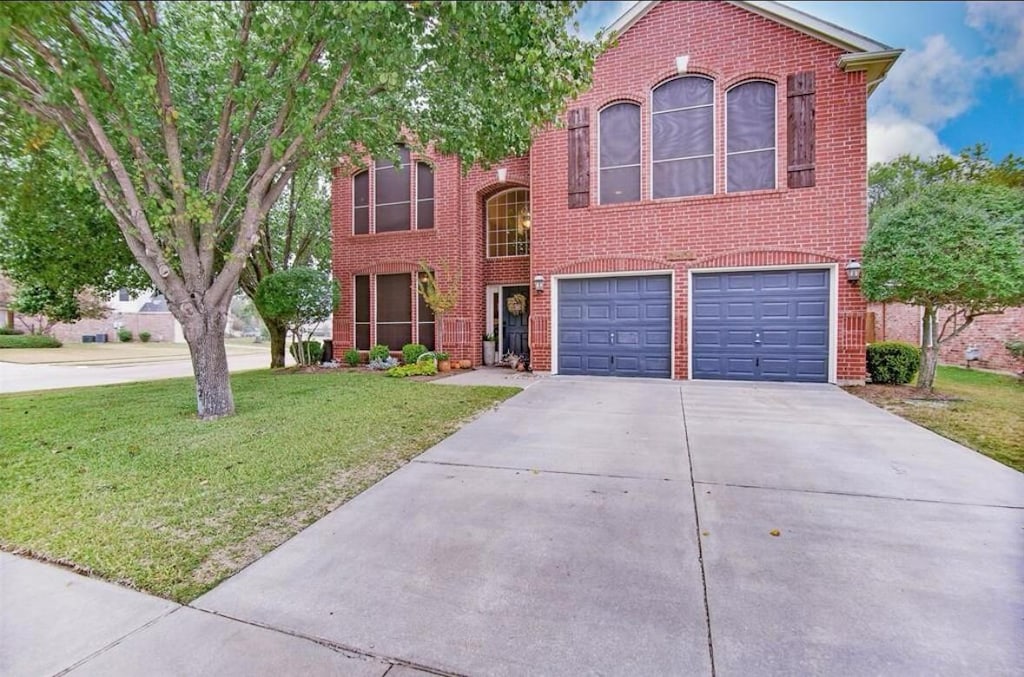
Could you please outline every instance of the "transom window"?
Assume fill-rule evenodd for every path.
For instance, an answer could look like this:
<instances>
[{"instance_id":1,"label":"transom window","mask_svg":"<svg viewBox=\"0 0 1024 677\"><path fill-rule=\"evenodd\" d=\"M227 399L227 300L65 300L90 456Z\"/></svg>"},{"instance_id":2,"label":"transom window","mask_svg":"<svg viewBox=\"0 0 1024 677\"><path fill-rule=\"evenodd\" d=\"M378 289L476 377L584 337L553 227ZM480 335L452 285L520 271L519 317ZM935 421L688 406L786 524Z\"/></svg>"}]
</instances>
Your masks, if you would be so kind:
<instances>
[{"instance_id":1,"label":"transom window","mask_svg":"<svg viewBox=\"0 0 1024 677\"><path fill-rule=\"evenodd\" d=\"M641 164L640 123L641 117L639 105L624 102L611 105L601 110L599 120L599 179L600 189L599 200L600 204L611 204L623 202L636 201L640 200L640 174Z\"/></svg>"},{"instance_id":2,"label":"transom window","mask_svg":"<svg viewBox=\"0 0 1024 677\"><path fill-rule=\"evenodd\" d=\"M714 85L711 79L701 76L686 76L667 81L652 91L652 195L654 199L663 198L711 194L714 188L714 101Z\"/></svg>"},{"instance_id":3,"label":"transom window","mask_svg":"<svg viewBox=\"0 0 1024 677\"><path fill-rule=\"evenodd\" d=\"M727 192L733 192L776 188L776 88L773 83L764 81L749 81L734 87L727 92L727 129L726 176Z\"/></svg>"},{"instance_id":4,"label":"transom window","mask_svg":"<svg viewBox=\"0 0 1024 677\"><path fill-rule=\"evenodd\" d=\"M434 227L434 179L432 167L424 162L412 162L409 149L403 145L397 145L399 161L397 165L385 157L377 157L371 170L365 170L353 175L353 233L359 234L405 231L412 229L414 215L416 229L430 229ZM372 170L374 190L371 200L370 174ZM415 163L415 195L413 195L413 169Z\"/></svg>"},{"instance_id":5,"label":"transom window","mask_svg":"<svg viewBox=\"0 0 1024 677\"><path fill-rule=\"evenodd\" d=\"M487 238L487 256L492 258L529 255L531 220L530 216L529 191L525 189L511 189L489 199L486 204Z\"/></svg>"}]
</instances>

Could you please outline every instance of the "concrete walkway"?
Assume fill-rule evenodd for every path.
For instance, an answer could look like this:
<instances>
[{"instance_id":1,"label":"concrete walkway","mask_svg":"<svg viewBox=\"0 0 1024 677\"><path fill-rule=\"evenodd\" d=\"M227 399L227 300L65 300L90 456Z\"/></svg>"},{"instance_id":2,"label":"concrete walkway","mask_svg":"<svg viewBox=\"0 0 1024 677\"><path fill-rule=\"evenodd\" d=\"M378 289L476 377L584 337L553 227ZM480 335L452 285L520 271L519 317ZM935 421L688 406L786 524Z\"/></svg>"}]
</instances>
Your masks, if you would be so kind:
<instances>
[{"instance_id":1,"label":"concrete walkway","mask_svg":"<svg viewBox=\"0 0 1024 677\"><path fill-rule=\"evenodd\" d=\"M48 674L72 667L71 674L275 674L279 673L517 675L635 674L658 675L870 674L1017 675L1024 669L1024 476L831 387L546 378L466 427L190 605L179 607L9 556L0 556L0 674ZM67 635L83 625L93 631L65 647ZM93 602L75 602L73 589Z\"/></svg>"}]
</instances>

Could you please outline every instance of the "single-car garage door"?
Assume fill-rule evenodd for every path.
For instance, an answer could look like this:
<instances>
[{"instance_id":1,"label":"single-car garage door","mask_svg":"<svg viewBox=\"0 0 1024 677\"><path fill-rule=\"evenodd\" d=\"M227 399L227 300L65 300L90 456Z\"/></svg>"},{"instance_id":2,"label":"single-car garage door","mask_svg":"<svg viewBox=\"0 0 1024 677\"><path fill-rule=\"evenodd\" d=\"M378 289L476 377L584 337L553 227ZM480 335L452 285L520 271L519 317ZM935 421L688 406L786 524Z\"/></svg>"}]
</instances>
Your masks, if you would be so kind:
<instances>
[{"instance_id":1,"label":"single-car garage door","mask_svg":"<svg viewBox=\"0 0 1024 677\"><path fill-rule=\"evenodd\" d=\"M694 274L692 280L692 365L694 378L748 380L826 382L829 374L829 269L730 272Z\"/></svg>"},{"instance_id":2,"label":"single-car garage door","mask_svg":"<svg viewBox=\"0 0 1024 677\"><path fill-rule=\"evenodd\" d=\"M558 283L557 315L558 327L558 373L566 375L589 375L659 377L668 378L671 374L671 325L672 285L670 275L561 279Z\"/></svg>"}]
</instances>

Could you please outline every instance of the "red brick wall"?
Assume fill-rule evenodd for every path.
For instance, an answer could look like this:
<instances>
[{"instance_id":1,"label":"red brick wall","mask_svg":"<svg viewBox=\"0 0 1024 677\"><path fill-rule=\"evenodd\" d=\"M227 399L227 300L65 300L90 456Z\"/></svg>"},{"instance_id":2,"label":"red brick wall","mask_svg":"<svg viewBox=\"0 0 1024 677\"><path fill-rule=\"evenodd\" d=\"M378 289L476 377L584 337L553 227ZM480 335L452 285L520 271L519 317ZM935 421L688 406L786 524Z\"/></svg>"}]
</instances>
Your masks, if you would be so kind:
<instances>
[{"instance_id":1,"label":"red brick wall","mask_svg":"<svg viewBox=\"0 0 1024 677\"><path fill-rule=\"evenodd\" d=\"M462 274L461 303L449 318L460 339L447 347L457 356L480 361L479 337L484 328L484 286L489 283L520 283L542 274L549 285L543 294L531 293L530 341L534 368L551 369L550 276L578 272L669 270L675 272L675 377L687 377L687 287L689 269L737 265L840 264L859 255L866 230L866 85L863 73L844 74L836 65L840 50L725 2L663 2L652 9L597 61L592 89L568 106L590 109L591 207L571 210L567 208L567 130L553 127L537 135L529 157L509 160L507 186L530 185L532 206L532 251L530 259L485 260L483 200L501 189L493 170L475 169L463 177L454 158L437 158L435 231L352 236L350 171L338 169L333 187L334 267L343 288L343 305L335 317L334 338L342 350L352 343L352 275L385 264L413 271L417 260L447 262ZM715 195L603 206L597 205L597 110L613 100L629 99L641 104L643 132L641 194L650 195L649 94L652 87L675 75L675 58L689 54L689 70L711 76L716 80ZM733 194L725 194L725 89L754 76L777 83L777 189ZM816 187L793 190L786 188L786 77L808 69L816 72ZM857 290L839 276L837 380L857 382L864 379L864 303Z\"/></svg>"},{"instance_id":2,"label":"red brick wall","mask_svg":"<svg viewBox=\"0 0 1024 677\"><path fill-rule=\"evenodd\" d=\"M175 337L174 332L174 319L170 312L158 312L154 313L121 313L120 320L124 328L132 332L134 340L138 340L139 333L145 331L150 333L152 342L173 342ZM102 319L84 319L71 324L59 323L52 328L52 336L63 342L80 342L83 335L107 334L109 341L117 341L117 336L113 318L109 317Z\"/></svg>"},{"instance_id":3,"label":"red brick wall","mask_svg":"<svg viewBox=\"0 0 1024 677\"><path fill-rule=\"evenodd\" d=\"M942 345L940 349L940 360L947 364L965 365L965 350L969 347L979 347L980 359L972 363L973 366L1004 371L1019 371L1023 365L1016 363L1005 347L1005 342L1012 340L1024 340L1024 308L1010 308L1003 313L978 317L971 325L957 336ZM901 304L871 304L869 310L875 314L877 340L899 340L919 345L921 333L921 311L920 307ZM939 312L939 323L944 322L948 314Z\"/></svg>"}]
</instances>

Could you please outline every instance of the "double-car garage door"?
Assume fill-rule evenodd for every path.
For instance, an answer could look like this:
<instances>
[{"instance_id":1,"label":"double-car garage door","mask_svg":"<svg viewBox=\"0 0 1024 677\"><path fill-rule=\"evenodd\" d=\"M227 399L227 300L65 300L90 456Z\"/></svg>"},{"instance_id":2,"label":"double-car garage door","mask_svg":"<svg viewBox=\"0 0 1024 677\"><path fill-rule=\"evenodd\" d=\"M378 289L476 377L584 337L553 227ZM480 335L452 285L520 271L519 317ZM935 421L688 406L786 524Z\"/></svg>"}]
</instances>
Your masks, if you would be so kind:
<instances>
[{"instance_id":1,"label":"double-car garage door","mask_svg":"<svg viewBox=\"0 0 1024 677\"><path fill-rule=\"evenodd\" d=\"M706 273L695 273L692 278L691 339L692 377L710 379L827 382L829 373L829 326L830 272L827 268ZM559 279L557 299L557 369L560 374L583 375L671 377L673 283L670 275L637 276Z\"/></svg>"}]
</instances>

